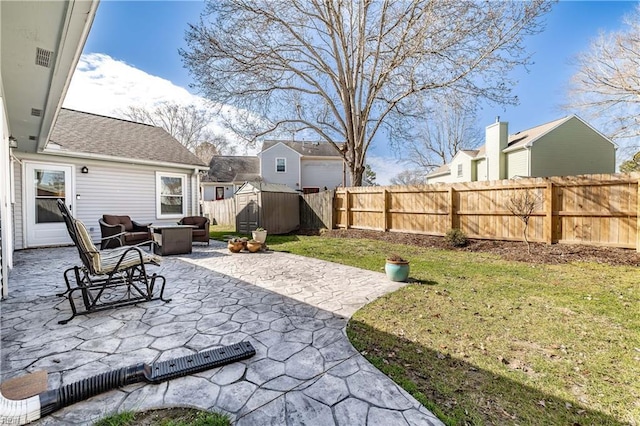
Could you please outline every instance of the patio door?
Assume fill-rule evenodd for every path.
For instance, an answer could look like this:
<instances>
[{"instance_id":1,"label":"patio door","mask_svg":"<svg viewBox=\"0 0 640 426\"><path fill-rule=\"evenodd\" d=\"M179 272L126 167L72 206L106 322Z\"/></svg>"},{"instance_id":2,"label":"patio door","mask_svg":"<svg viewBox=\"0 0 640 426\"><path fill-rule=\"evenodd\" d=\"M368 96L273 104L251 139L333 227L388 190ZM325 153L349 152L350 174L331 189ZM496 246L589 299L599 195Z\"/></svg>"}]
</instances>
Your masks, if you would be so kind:
<instances>
[{"instance_id":1,"label":"patio door","mask_svg":"<svg viewBox=\"0 0 640 426\"><path fill-rule=\"evenodd\" d=\"M34 163L25 163L25 192L26 246L31 247L67 244L71 242L62 216L57 206L57 198L63 199L72 212L72 203L74 199L72 192L72 178L73 166L65 165Z\"/></svg>"}]
</instances>

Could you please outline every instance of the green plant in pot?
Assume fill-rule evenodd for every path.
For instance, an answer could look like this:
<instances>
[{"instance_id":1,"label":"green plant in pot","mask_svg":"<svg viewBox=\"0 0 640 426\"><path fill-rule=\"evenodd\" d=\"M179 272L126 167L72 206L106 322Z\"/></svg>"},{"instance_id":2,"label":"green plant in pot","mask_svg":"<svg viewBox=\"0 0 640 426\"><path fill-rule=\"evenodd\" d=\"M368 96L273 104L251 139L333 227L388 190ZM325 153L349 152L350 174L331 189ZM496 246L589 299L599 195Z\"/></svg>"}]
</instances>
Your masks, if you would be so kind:
<instances>
[{"instance_id":1,"label":"green plant in pot","mask_svg":"<svg viewBox=\"0 0 640 426\"><path fill-rule=\"evenodd\" d=\"M246 239L240 238L235 238L235 237L228 240L228 249L233 253L238 253L243 250L246 245Z\"/></svg>"},{"instance_id":2,"label":"green plant in pot","mask_svg":"<svg viewBox=\"0 0 640 426\"><path fill-rule=\"evenodd\" d=\"M262 248L262 243L252 239L252 240L247 241L246 245L246 249L250 252L254 253L258 251Z\"/></svg>"},{"instance_id":3,"label":"green plant in pot","mask_svg":"<svg viewBox=\"0 0 640 426\"><path fill-rule=\"evenodd\" d=\"M410 270L409 261L396 254L393 254L387 257L385 267L385 271L387 276L391 281L402 282L406 281L408 277Z\"/></svg>"},{"instance_id":4,"label":"green plant in pot","mask_svg":"<svg viewBox=\"0 0 640 426\"><path fill-rule=\"evenodd\" d=\"M264 244L266 241L267 234L267 230L261 227L259 227L252 231L252 239L262 244Z\"/></svg>"}]
</instances>

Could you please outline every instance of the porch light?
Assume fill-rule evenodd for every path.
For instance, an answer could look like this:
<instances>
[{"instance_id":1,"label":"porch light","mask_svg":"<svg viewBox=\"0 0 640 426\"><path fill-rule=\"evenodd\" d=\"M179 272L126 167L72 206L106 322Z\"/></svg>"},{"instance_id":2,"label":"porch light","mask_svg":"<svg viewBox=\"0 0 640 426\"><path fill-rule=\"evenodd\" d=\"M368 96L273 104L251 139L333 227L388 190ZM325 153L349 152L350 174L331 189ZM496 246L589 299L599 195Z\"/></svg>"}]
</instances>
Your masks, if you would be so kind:
<instances>
[{"instance_id":1,"label":"porch light","mask_svg":"<svg viewBox=\"0 0 640 426\"><path fill-rule=\"evenodd\" d=\"M81 169L81 173L86 174L88 174L89 170L87 166L83 166Z\"/></svg>"}]
</instances>

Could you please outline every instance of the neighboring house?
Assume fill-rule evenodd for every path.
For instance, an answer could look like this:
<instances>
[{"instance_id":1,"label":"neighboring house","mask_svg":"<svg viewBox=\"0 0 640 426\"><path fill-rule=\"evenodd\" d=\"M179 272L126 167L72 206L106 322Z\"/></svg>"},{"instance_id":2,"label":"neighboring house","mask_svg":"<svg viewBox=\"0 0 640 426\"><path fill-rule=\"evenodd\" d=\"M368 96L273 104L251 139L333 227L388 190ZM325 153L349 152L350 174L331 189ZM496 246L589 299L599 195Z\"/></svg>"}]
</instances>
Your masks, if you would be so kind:
<instances>
[{"instance_id":1,"label":"neighboring house","mask_svg":"<svg viewBox=\"0 0 640 426\"><path fill-rule=\"evenodd\" d=\"M208 174L201 179L202 196L204 201L217 200L233 197L235 193L245 182L262 181L267 183L282 184L301 193L312 193L349 184L349 177L340 154L329 143L281 141L264 141L261 153L256 156L214 156L210 162Z\"/></svg>"},{"instance_id":2,"label":"neighboring house","mask_svg":"<svg viewBox=\"0 0 640 426\"><path fill-rule=\"evenodd\" d=\"M209 172L201 178L202 198L205 201L219 200L233 197L234 193L246 182L251 181L260 181L260 161L258 157L254 156L217 156L213 156L209 164Z\"/></svg>"},{"instance_id":3,"label":"neighboring house","mask_svg":"<svg viewBox=\"0 0 640 426\"><path fill-rule=\"evenodd\" d=\"M206 165L163 129L155 126L62 108L47 144L41 152L13 152L20 165L14 168L15 193L14 220L21 225L14 228L15 249L64 244L70 242L64 222L60 222L55 198L63 197L77 218L85 223L96 242L101 236L98 221L104 214L129 215L132 219L142 223L173 224L183 217L199 213L198 191L200 171L208 169Z\"/></svg>"},{"instance_id":4,"label":"neighboring house","mask_svg":"<svg viewBox=\"0 0 640 426\"><path fill-rule=\"evenodd\" d=\"M0 282L2 286L1 296L6 296L8 292L7 271L13 266L14 232L20 232L24 226L22 218L13 216L14 207L22 200L15 192L22 182L14 180L14 169L19 173L23 165L13 159L15 152L36 153L43 149L48 139L73 72L80 56L98 6L98 1L71 1L42 2L20 1L0 1L0 219Z\"/></svg>"},{"instance_id":5,"label":"neighboring house","mask_svg":"<svg viewBox=\"0 0 640 426\"><path fill-rule=\"evenodd\" d=\"M572 115L508 136L508 122L496 122L486 128L485 145L476 150L462 150L455 154L450 163L444 165L427 175L427 183L481 181L530 177L567 176L586 174L615 173L615 161L616 147L614 143L576 115Z\"/></svg>"},{"instance_id":6,"label":"neighboring house","mask_svg":"<svg viewBox=\"0 0 640 426\"><path fill-rule=\"evenodd\" d=\"M282 141L264 141L262 151L257 155L260 159L260 174L265 182L271 183L284 184L295 190L304 193L318 192L325 189L333 189L337 187L349 185L348 174L342 157L330 143Z\"/></svg>"}]
</instances>

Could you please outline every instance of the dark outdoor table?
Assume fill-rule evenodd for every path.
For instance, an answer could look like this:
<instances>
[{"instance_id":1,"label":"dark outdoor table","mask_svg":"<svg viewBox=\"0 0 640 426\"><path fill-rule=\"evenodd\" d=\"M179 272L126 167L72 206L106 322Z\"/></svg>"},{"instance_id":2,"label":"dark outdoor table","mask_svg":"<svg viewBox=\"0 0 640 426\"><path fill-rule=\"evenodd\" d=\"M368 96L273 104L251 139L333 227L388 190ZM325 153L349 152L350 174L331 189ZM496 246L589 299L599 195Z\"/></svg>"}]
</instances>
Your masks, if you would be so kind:
<instances>
[{"instance_id":1,"label":"dark outdoor table","mask_svg":"<svg viewBox=\"0 0 640 426\"><path fill-rule=\"evenodd\" d=\"M152 225L154 240L158 249L157 254L163 255L184 254L188 254L192 252L192 229L196 227L192 225Z\"/></svg>"}]
</instances>

